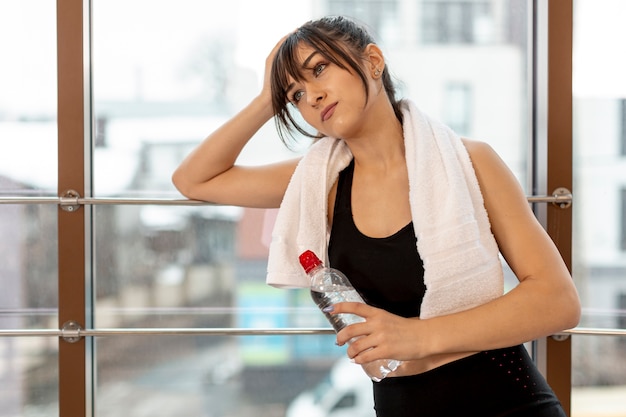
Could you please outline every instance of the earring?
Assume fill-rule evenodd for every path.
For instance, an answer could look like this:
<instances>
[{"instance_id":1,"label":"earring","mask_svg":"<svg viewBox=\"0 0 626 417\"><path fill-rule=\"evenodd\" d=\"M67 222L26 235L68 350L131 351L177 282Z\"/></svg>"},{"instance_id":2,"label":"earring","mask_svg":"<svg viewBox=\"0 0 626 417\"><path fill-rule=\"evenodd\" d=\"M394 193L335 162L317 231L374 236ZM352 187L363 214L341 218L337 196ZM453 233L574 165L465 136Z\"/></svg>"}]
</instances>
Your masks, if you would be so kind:
<instances>
[{"instance_id":1,"label":"earring","mask_svg":"<svg viewBox=\"0 0 626 417\"><path fill-rule=\"evenodd\" d=\"M380 69L377 68L374 73L374 74L376 77L380 76L381 72Z\"/></svg>"}]
</instances>

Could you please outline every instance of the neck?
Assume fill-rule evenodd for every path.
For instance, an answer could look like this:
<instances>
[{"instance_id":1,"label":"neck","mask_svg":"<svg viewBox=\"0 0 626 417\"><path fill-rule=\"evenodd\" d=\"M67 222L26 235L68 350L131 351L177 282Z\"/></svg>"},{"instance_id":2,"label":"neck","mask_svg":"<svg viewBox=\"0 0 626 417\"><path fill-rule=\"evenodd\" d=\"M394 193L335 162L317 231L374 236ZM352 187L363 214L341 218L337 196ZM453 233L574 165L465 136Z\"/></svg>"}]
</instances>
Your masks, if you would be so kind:
<instances>
[{"instance_id":1,"label":"neck","mask_svg":"<svg viewBox=\"0 0 626 417\"><path fill-rule=\"evenodd\" d=\"M387 169L398 164L401 160L403 164L405 160L405 152L403 130L401 123L396 116L390 103L388 108L383 111L377 112L376 116L372 117L369 124L370 128L365 130L359 137L345 140L355 159L355 164L363 168Z\"/></svg>"}]
</instances>

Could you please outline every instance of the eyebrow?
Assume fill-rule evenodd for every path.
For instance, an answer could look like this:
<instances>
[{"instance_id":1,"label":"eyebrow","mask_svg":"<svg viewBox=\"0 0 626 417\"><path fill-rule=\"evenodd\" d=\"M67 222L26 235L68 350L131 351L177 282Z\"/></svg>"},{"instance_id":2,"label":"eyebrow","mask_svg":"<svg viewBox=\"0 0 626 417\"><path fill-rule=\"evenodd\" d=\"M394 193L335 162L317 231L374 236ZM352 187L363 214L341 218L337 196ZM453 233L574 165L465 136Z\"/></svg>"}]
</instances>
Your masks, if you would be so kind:
<instances>
[{"instance_id":1,"label":"eyebrow","mask_svg":"<svg viewBox=\"0 0 626 417\"><path fill-rule=\"evenodd\" d=\"M303 69L307 68L307 66L313 57L319 53L318 51L314 51L304 60L301 66Z\"/></svg>"},{"instance_id":2,"label":"eyebrow","mask_svg":"<svg viewBox=\"0 0 626 417\"><path fill-rule=\"evenodd\" d=\"M301 68L306 69L309 63L315 55L319 54L319 52L318 51L314 51L304 60L301 66ZM285 91L285 94L288 95L288 94L295 85L295 83L290 83L292 84L289 84Z\"/></svg>"}]
</instances>

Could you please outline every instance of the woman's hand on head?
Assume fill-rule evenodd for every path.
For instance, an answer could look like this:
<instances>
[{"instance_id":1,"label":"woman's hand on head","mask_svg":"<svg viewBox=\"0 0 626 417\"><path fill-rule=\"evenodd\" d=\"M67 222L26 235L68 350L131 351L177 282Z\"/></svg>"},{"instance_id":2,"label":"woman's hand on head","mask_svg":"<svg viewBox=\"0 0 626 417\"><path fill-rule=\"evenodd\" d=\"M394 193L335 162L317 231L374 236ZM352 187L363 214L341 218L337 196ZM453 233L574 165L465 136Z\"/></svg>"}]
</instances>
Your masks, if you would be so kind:
<instances>
[{"instance_id":1,"label":"woman's hand on head","mask_svg":"<svg viewBox=\"0 0 626 417\"><path fill-rule=\"evenodd\" d=\"M331 314L347 313L354 314L365 318L365 322L350 325L340 331L337 335L337 344L341 346L345 344L351 339L356 338L347 349L347 354L356 364L363 364L381 359L413 360L429 356L428 347L425 342L429 339L424 335L422 328L423 322L416 318L405 318L395 315L384 310L361 303L345 302L334 305Z\"/></svg>"},{"instance_id":2,"label":"woman's hand on head","mask_svg":"<svg viewBox=\"0 0 626 417\"><path fill-rule=\"evenodd\" d=\"M276 55L278 51L287 38L291 33L282 37L278 42L273 48L270 53L266 58L265 67L264 80L261 95L266 97L271 100L272 93L271 88L271 77L273 62Z\"/></svg>"}]
</instances>

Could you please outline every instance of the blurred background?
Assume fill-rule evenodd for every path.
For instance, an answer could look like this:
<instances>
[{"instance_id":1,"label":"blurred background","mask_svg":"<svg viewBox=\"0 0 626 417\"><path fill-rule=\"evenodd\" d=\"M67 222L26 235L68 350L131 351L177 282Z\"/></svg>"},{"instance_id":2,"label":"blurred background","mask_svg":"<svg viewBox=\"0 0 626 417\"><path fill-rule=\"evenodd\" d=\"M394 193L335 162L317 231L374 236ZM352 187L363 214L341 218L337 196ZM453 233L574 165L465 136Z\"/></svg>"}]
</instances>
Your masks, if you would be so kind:
<instances>
[{"instance_id":1,"label":"blurred background","mask_svg":"<svg viewBox=\"0 0 626 417\"><path fill-rule=\"evenodd\" d=\"M533 114L532 1L523 0L231 0L92 0L92 73L93 131L88 141L93 197L136 198L182 198L170 183L171 173L189 151L260 92L266 55L283 35L308 20L329 14L346 14L366 24L383 49L400 94L465 136L489 142L515 173L528 195L532 195L530 148ZM93 207L91 228L93 235L89 299L94 328L306 328L329 327L303 290L276 290L265 285L266 252L275 211L217 206L106 205ZM344 350L335 346L332 335L294 336L121 336L94 339L93 378L94 416L169 416L372 416L370 386L358 367L343 364ZM618 0L574 0L574 206L573 275L583 301L582 326L626 330L626 80L626 59L623 53L625 3ZM57 197L57 87L56 0L1 0L0 11L0 197ZM57 207L53 205L0 204L0 329L58 328ZM1 337L0 342L0 416L58 416L58 340L44 337ZM573 341L573 416L626 416L626 338L622 336L576 336ZM241 156L240 164L260 164L300 155L310 143L303 137L289 150L279 140L272 122L263 127ZM516 283L507 270L507 289Z\"/></svg>"}]
</instances>

